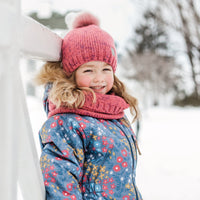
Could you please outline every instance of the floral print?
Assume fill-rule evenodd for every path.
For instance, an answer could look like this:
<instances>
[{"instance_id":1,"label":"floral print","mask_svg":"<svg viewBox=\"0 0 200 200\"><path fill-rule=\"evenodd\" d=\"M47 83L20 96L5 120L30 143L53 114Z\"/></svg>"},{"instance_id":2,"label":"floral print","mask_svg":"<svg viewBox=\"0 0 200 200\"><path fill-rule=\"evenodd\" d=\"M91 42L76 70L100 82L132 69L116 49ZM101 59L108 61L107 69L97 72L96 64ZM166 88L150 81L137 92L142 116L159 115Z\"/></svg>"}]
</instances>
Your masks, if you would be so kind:
<instances>
[{"instance_id":1,"label":"floral print","mask_svg":"<svg viewBox=\"0 0 200 200\"><path fill-rule=\"evenodd\" d=\"M109 120L97 119L92 117L73 114L58 114L49 118L42 127L39 133L41 143L42 151L40 162L44 180L44 184L46 188L46 200L90 200L117 199L126 200L141 200L142 198L135 184L136 157L135 137L130 126L124 123L125 118L117 120Z\"/></svg>"}]
</instances>

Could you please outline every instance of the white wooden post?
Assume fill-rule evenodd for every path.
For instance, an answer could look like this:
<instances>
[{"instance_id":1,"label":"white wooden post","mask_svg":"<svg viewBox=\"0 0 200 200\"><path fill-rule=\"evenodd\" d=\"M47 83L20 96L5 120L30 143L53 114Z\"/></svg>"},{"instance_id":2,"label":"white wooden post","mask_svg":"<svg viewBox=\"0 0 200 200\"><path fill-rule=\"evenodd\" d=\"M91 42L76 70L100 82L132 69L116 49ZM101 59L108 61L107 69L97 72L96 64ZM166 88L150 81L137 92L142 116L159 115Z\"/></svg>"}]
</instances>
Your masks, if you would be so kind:
<instances>
[{"instance_id":1,"label":"white wooden post","mask_svg":"<svg viewBox=\"0 0 200 200\"><path fill-rule=\"evenodd\" d=\"M18 27L20 20L20 7L19 0L1 0L0 3L0 93L1 91L0 100L0 174L0 199L5 200L17 200L17 171L18 145L20 130L18 107L20 102L19 95L16 91L18 91L19 85L19 72L18 68L19 54L19 44L18 40L19 36L19 31Z\"/></svg>"},{"instance_id":2,"label":"white wooden post","mask_svg":"<svg viewBox=\"0 0 200 200\"><path fill-rule=\"evenodd\" d=\"M24 200L44 200L44 188L38 159L35 146L32 132L29 120L27 117L23 118L28 115L27 109L24 107L24 117L22 116L20 117L25 121L23 129L21 133L20 146L20 157L19 162L20 160L19 173L19 182L22 194ZM34 59L39 59L45 61L58 61L60 58L60 52L61 48L62 40L59 36L51 31L46 27L32 19L23 15L21 18L21 42L20 40L21 53L26 57ZM26 105L23 99L23 106ZM29 186L29 188L26 187Z\"/></svg>"},{"instance_id":3,"label":"white wooden post","mask_svg":"<svg viewBox=\"0 0 200 200\"><path fill-rule=\"evenodd\" d=\"M0 103L0 171L0 199L5 200L17 200L17 182L19 182L22 194L24 200L44 200L45 196L44 188L40 168L33 137L26 102L19 70L19 59L20 51L26 55L33 58L38 58L44 60L55 61L59 60L60 56L61 38L43 26L28 18L20 16L20 0L1 0L0 5L0 77L0 90L1 94ZM21 38L21 42L19 42L19 38Z\"/></svg>"}]
</instances>

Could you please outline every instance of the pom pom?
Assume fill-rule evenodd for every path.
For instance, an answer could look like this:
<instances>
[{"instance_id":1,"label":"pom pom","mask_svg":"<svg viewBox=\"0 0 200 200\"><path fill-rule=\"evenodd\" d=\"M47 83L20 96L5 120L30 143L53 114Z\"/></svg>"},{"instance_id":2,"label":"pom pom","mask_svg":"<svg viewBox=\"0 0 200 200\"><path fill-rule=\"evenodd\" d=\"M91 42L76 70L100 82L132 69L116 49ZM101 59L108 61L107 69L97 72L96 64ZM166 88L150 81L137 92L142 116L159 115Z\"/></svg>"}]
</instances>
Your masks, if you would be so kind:
<instances>
[{"instance_id":1,"label":"pom pom","mask_svg":"<svg viewBox=\"0 0 200 200\"><path fill-rule=\"evenodd\" d=\"M98 18L90 13L86 12L79 14L75 19L72 26L74 28L78 28L90 25L95 25L99 26L99 22Z\"/></svg>"}]
</instances>

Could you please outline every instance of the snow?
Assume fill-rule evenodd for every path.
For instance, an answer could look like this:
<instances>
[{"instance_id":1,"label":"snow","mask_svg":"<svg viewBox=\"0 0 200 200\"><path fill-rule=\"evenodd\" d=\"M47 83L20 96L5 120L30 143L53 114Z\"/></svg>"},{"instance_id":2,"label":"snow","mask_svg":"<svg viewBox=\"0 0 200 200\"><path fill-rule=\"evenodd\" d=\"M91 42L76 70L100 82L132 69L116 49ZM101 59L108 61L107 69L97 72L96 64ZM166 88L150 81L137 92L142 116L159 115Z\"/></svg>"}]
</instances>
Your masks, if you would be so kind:
<instances>
[{"instance_id":1,"label":"snow","mask_svg":"<svg viewBox=\"0 0 200 200\"><path fill-rule=\"evenodd\" d=\"M139 145L142 155L138 157L137 176L136 178L138 187L141 192L144 199L149 200L180 200L187 199L200 200L200 171L199 173L200 165L200 131L199 126L200 112L200 108L195 108L189 107L185 108L171 107L163 108L165 107L155 107L142 111L141 128L139 135ZM40 154L40 150L38 136L38 131L46 119L46 116L43 110L42 103L43 101L35 98L27 97L28 108L30 113L30 117L33 128L33 131L38 152L38 157Z\"/></svg>"},{"instance_id":2,"label":"snow","mask_svg":"<svg viewBox=\"0 0 200 200\"><path fill-rule=\"evenodd\" d=\"M141 148L142 154L139 158L137 173L138 186L143 194L144 199L160 200L171 199L175 200L188 199L200 199L200 171L199 173L200 166L200 162L199 158L200 154L200 148L199 144L200 140L199 122L200 116L200 108L187 108L183 109L171 107L172 108L151 108L146 112L142 122L142 127L139 140Z\"/></svg>"}]
</instances>

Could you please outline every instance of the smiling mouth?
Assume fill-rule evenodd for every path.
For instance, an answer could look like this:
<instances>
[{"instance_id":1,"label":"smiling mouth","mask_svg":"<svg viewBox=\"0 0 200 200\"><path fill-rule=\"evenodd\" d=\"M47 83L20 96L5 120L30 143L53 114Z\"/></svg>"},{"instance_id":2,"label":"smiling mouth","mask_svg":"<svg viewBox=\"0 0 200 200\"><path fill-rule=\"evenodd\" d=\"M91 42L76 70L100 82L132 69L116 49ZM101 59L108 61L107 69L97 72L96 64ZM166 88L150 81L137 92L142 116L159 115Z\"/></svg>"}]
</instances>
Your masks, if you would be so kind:
<instances>
[{"instance_id":1,"label":"smiling mouth","mask_svg":"<svg viewBox=\"0 0 200 200\"><path fill-rule=\"evenodd\" d=\"M100 90L105 88L105 86L91 86L90 88L94 90Z\"/></svg>"}]
</instances>

